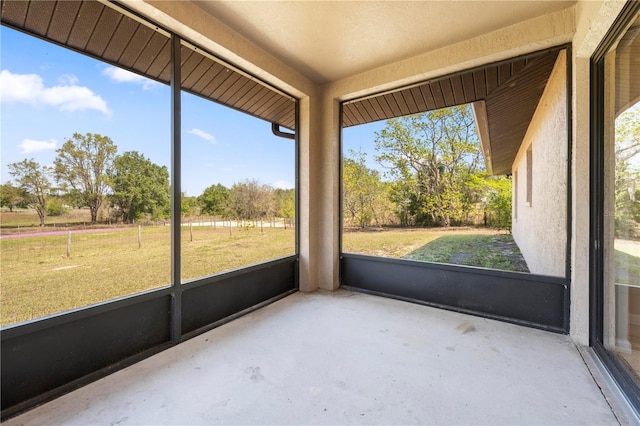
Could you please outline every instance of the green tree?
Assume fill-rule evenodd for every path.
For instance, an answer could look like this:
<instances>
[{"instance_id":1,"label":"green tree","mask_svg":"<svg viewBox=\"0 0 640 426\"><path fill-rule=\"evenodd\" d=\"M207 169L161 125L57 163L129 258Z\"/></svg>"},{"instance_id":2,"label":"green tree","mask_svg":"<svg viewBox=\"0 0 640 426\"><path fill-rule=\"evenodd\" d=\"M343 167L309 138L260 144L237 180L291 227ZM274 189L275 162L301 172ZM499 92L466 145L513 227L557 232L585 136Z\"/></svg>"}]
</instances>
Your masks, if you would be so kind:
<instances>
[{"instance_id":1,"label":"green tree","mask_svg":"<svg viewBox=\"0 0 640 426\"><path fill-rule=\"evenodd\" d=\"M366 166L366 153L350 150L349 155L343 159L343 211L345 219L363 228L374 222L378 224L381 217L386 207L384 202L388 197L378 171L371 169Z\"/></svg>"},{"instance_id":2,"label":"green tree","mask_svg":"<svg viewBox=\"0 0 640 426\"><path fill-rule=\"evenodd\" d=\"M66 209L62 200L58 195L54 197L50 197L47 201L46 206L47 216L60 216L67 213L67 209Z\"/></svg>"},{"instance_id":3,"label":"green tree","mask_svg":"<svg viewBox=\"0 0 640 426\"><path fill-rule=\"evenodd\" d=\"M19 186L24 192L28 194L28 204L37 211L40 221L40 226L44 226L48 193L51 187L49 179L50 170L46 167L39 164L32 159L30 160L26 159L20 162L14 163L8 165L9 173L16 178Z\"/></svg>"},{"instance_id":4,"label":"green tree","mask_svg":"<svg viewBox=\"0 0 640 426\"><path fill-rule=\"evenodd\" d=\"M381 153L375 158L388 169L388 174L395 182L393 189L397 203L402 201L404 213L414 212L420 224L448 226L454 222L461 222L469 208L469 203L465 202L466 184L474 173L482 171L481 152L477 137L473 115L469 106L457 106L399 118L388 120L384 129L376 134L376 150Z\"/></svg>"},{"instance_id":5,"label":"green tree","mask_svg":"<svg viewBox=\"0 0 640 426\"><path fill-rule=\"evenodd\" d=\"M14 208L24 208L28 207L29 203L29 195L23 188L14 186L9 182L5 184L0 185L0 207L7 207L12 212Z\"/></svg>"},{"instance_id":6,"label":"green tree","mask_svg":"<svg viewBox=\"0 0 640 426\"><path fill-rule=\"evenodd\" d=\"M273 213L273 188L267 185L260 185L257 180L247 180L243 182L235 183L230 190L229 203L229 214L237 219L246 220L255 220L267 217Z\"/></svg>"},{"instance_id":7,"label":"green tree","mask_svg":"<svg viewBox=\"0 0 640 426\"><path fill-rule=\"evenodd\" d=\"M275 203L275 211L278 216L285 219L290 223L295 216L295 189L275 189L274 193Z\"/></svg>"},{"instance_id":8,"label":"green tree","mask_svg":"<svg viewBox=\"0 0 640 426\"><path fill-rule=\"evenodd\" d=\"M75 132L71 139L67 140L60 149L56 150L57 156L54 162L54 168L56 180L63 184L64 189L76 192L83 205L89 206L91 217L91 223L97 223L97 213L102 203L109 184L107 172L111 167L117 151L117 147L109 137L88 133L84 135Z\"/></svg>"},{"instance_id":9,"label":"green tree","mask_svg":"<svg viewBox=\"0 0 640 426\"><path fill-rule=\"evenodd\" d=\"M182 217L189 217L199 213L199 205L198 200L196 197L185 195L187 193L181 192L181 213Z\"/></svg>"},{"instance_id":10,"label":"green tree","mask_svg":"<svg viewBox=\"0 0 640 426\"><path fill-rule=\"evenodd\" d=\"M146 214L150 214L153 219L167 217L170 206L170 192L169 173L167 167L156 165L144 156L136 151L130 151L116 157L112 168L108 173L112 190L111 200L117 207L124 223L132 223Z\"/></svg>"},{"instance_id":11,"label":"green tree","mask_svg":"<svg viewBox=\"0 0 640 426\"><path fill-rule=\"evenodd\" d=\"M617 117L615 123L615 181L614 186L615 208L615 233L617 237L636 239L640 239L640 185L637 184L640 180L640 144L640 101Z\"/></svg>"},{"instance_id":12,"label":"green tree","mask_svg":"<svg viewBox=\"0 0 640 426\"><path fill-rule=\"evenodd\" d=\"M485 209L487 220L487 225L497 228L511 231L512 221L512 182L510 178L505 176L493 176L485 178L485 189L484 193L487 194L487 201Z\"/></svg>"},{"instance_id":13,"label":"green tree","mask_svg":"<svg viewBox=\"0 0 640 426\"><path fill-rule=\"evenodd\" d=\"M229 196L229 189L221 184L208 186L198 198L198 201L201 208L201 213L211 215L223 215L227 207Z\"/></svg>"}]
</instances>

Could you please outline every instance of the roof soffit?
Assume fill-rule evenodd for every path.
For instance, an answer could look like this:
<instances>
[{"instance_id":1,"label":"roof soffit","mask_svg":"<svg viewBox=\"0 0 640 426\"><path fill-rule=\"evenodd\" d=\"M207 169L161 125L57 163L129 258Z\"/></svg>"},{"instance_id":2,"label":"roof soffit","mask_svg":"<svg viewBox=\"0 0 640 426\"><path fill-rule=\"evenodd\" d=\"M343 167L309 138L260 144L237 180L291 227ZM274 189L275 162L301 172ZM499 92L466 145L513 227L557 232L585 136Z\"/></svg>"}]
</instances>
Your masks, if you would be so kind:
<instances>
[{"instance_id":1,"label":"roof soffit","mask_svg":"<svg viewBox=\"0 0 640 426\"><path fill-rule=\"evenodd\" d=\"M171 62L170 33L112 3L93 0L67 1L31 0L2 1L1 24L77 51L100 60L165 84L170 82ZM182 64L182 90L290 129L295 128L295 99L265 84L251 75L183 40L181 48Z\"/></svg>"},{"instance_id":2,"label":"roof soffit","mask_svg":"<svg viewBox=\"0 0 640 426\"><path fill-rule=\"evenodd\" d=\"M488 170L493 174L509 174L514 160L546 85L561 47L494 64L428 81L404 88L348 102L343 105L342 126L346 127L458 105L476 103L476 107L482 106L482 114L486 119L476 121L480 134Z\"/></svg>"}]
</instances>

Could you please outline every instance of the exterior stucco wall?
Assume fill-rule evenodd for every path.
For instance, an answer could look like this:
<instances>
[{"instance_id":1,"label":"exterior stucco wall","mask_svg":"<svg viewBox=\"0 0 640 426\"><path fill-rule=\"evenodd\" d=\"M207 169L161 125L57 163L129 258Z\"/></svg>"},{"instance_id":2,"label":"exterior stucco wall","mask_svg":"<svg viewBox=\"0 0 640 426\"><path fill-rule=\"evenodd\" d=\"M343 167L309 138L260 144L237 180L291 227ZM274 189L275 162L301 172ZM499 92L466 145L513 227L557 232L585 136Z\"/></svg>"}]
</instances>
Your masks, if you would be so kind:
<instances>
[{"instance_id":1,"label":"exterior stucco wall","mask_svg":"<svg viewBox=\"0 0 640 426\"><path fill-rule=\"evenodd\" d=\"M557 276L564 276L566 267L567 225L567 162L568 140L566 73L566 53L560 53L517 156L512 171L518 176L514 199L513 235L532 273ZM530 149L532 156L532 176L528 176L527 153ZM527 200L527 186L531 177L531 204Z\"/></svg>"}]
</instances>

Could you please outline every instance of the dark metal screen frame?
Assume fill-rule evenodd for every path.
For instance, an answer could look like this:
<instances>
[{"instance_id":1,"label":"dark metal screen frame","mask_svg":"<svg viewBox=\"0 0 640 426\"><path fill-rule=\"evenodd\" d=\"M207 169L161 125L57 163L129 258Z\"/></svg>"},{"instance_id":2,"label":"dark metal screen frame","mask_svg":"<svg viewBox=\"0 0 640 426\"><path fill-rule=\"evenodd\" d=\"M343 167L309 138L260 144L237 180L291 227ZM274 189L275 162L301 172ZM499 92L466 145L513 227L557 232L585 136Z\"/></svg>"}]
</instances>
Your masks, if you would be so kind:
<instances>
[{"instance_id":1,"label":"dark metal screen frame","mask_svg":"<svg viewBox=\"0 0 640 426\"><path fill-rule=\"evenodd\" d=\"M475 315L559 333L568 334L570 329L570 310L572 214L572 192L571 187L572 169L572 48L569 43L543 50L566 50L565 80L566 84L567 167L566 172L567 186L566 203L567 223L566 228L565 277L552 277L536 274L520 274L503 271L455 265L368 256L342 252L344 225L342 188L340 192L340 230L339 235L340 257L340 285L351 290L360 291ZM439 280L443 271L450 271L449 275L467 276L470 281L477 282L478 278L490 274L498 285L508 289L524 283L549 286L546 295L538 299L540 302L535 308L539 315L533 315L529 308L523 305L523 309L514 311L507 307L509 300L504 298L502 294L494 294L493 298L485 299L484 304L471 308L461 301L476 289L452 281L447 285L443 285ZM380 274L384 274L384 268L375 273L371 273L377 264L387 264L389 268L394 268L396 273L388 275L386 283L379 283ZM343 131L340 135L340 189L343 184L343 152L342 145ZM554 313L547 312L547 302L555 304ZM340 117L342 121L343 103L358 101L353 99L341 103ZM415 274L415 270L420 270L426 279L420 278L420 274ZM407 283L403 274L411 276ZM360 267L367 261L370 267ZM544 297L551 297L545 303ZM536 291L533 286L528 291ZM383 93L390 93L395 91L389 90ZM395 90L404 90L403 86ZM518 297L514 292L511 297ZM485 68L486 64L477 69ZM536 55L538 51L529 54ZM475 71L471 69L462 72ZM350 271L353 266L356 270Z\"/></svg>"},{"instance_id":2,"label":"dark metal screen frame","mask_svg":"<svg viewBox=\"0 0 640 426\"><path fill-rule=\"evenodd\" d=\"M1 334L2 419L6 418L53 399L238 317L289 295L297 290L297 254L256 265L206 277L183 284L178 289L171 286L117 299L5 328ZM199 298L195 303L180 297L181 303L177 311L174 306L177 294L198 292ZM198 324L188 329L180 329L178 337L173 334L176 323ZM175 317L177 312L182 314L179 322Z\"/></svg>"},{"instance_id":3,"label":"dark metal screen frame","mask_svg":"<svg viewBox=\"0 0 640 426\"><path fill-rule=\"evenodd\" d=\"M296 292L299 287L299 132L295 131L295 254L181 283L180 271L181 257L180 195L181 179L181 37L171 33L171 176L172 182L171 226L171 285L6 327L0 333L2 402L0 417L3 420L69 392L195 336ZM295 128L299 130L299 100L295 99ZM263 82L264 86L279 93L283 92ZM136 15L139 20L149 21Z\"/></svg>"}]
</instances>

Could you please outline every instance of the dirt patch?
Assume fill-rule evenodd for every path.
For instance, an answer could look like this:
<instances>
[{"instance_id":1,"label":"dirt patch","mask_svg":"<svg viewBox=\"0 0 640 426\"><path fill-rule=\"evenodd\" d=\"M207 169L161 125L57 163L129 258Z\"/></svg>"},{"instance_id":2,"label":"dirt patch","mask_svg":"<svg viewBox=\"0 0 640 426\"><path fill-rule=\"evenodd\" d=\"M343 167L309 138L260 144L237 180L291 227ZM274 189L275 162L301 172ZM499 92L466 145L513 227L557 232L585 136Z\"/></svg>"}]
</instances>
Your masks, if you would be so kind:
<instances>
[{"instance_id":1,"label":"dirt patch","mask_svg":"<svg viewBox=\"0 0 640 426\"><path fill-rule=\"evenodd\" d=\"M494 236L488 245L488 249L493 253L495 257L503 258L513 266L513 270L521 272L530 272L526 263L526 262L513 238L510 235Z\"/></svg>"},{"instance_id":2,"label":"dirt patch","mask_svg":"<svg viewBox=\"0 0 640 426\"><path fill-rule=\"evenodd\" d=\"M76 268L80 266L81 265L68 265L70 266L65 266L54 268L51 270L54 271L64 270Z\"/></svg>"}]
</instances>

